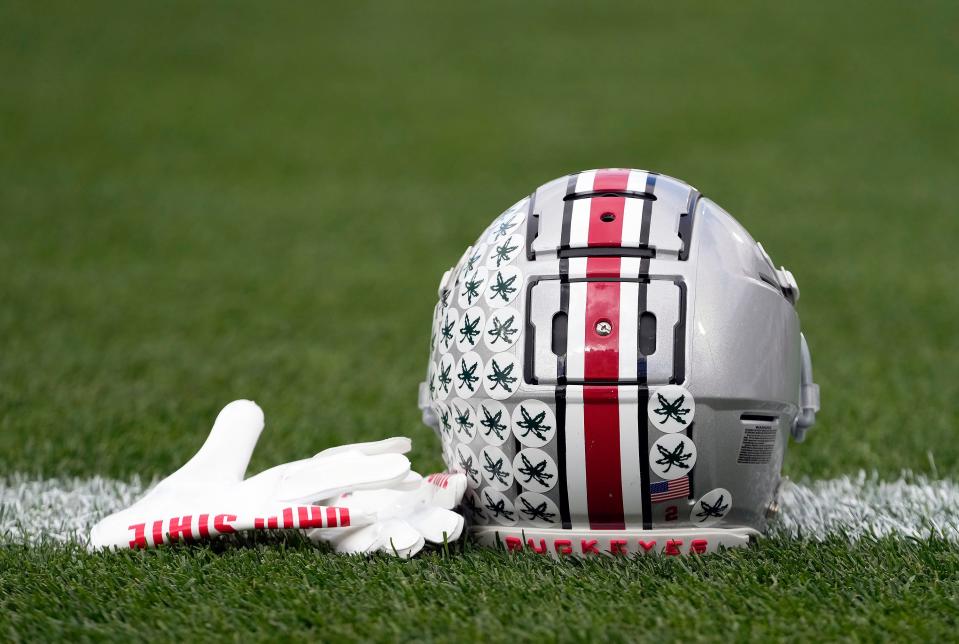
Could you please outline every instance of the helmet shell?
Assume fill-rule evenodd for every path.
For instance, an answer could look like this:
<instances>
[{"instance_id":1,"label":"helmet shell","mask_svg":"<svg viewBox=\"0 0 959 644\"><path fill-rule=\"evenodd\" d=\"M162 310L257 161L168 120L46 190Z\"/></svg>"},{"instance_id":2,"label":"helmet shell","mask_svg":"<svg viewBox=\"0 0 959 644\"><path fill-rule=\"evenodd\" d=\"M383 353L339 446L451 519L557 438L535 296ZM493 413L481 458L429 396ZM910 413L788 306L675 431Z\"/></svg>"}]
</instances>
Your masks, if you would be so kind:
<instances>
[{"instance_id":1,"label":"helmet shell","mask_svg":"<svg viewBox=\"0 0 959 644\"><path fill-rule=\"evenodd\" d=\"M709 551L720 545L741 545L765 528L767 512L775 498L788 437L801 411L802 338L795 303L799 292L789 271L776 269L763 249L732 216L686 183L661 174L628 168L581 171L545 184L498 216L441 281L434 314L429 370L419 398L425 421L439 432L447 467L466 473L470 483L464 506L479 542L560 554Z\"/></svg>"}]
</instances>

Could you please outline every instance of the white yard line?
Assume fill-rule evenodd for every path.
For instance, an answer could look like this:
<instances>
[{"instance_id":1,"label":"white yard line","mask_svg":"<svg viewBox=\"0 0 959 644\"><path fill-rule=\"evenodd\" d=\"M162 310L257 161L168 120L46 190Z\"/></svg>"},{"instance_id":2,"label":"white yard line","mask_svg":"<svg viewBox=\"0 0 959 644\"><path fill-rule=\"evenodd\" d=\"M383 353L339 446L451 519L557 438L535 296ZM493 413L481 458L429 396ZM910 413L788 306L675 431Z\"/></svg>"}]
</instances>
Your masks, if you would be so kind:
<instances>
[{"instance_id":1,"label":"white yard line","mask_svg":"<svg viewBox=\"0 0 959 644\"><path fill-rule=\"evenodd\" d=\"M781 515L772 532L789 536L821 539L832 534L842 534L853 540L868 534L879 536L892 535L924 539L936 534L959 542L959 483L906 474L894 481L882 481L877 476L861 473L856 476L799 483L785 482L781 494ZM101 478L65 478L40 480L20 475L0 478L0 541L30 542L84 540L91 526L101 517L131 504L150 485L137 479L126 481Z\"/></svg>"},{"instance_id":2,"label":"white yard line","mask_svg":"<svg viewBox=\"0 0 959 644\"><path fill-rule=\"evenodd\" d=\"M97 476L90 478L58 478L41 480L20 475L0 479L0 541L37 542L48 540L64 542L73 540L85 542L90 529L100 518L130 505L149 487L137 478L130 481L121 481Z\"/></svg>"},{"instance_id":3,"label":"white yard line","mask_svg":"<svg viewBox=\"0 0 959 644\"><path fill-rule=\"evenodd\" d=\"M884 536L889 535L923 539L936 535L959 542L959 483L949 480L934 480L921 475L905 474L896 481L882 481L876 476L860 472L857 476L797 483L786 482L781 491L781 517L772 530L789 536L821 539L831 534L840 534L854 540L866 535Z\"/></svg>"}]
</instances>

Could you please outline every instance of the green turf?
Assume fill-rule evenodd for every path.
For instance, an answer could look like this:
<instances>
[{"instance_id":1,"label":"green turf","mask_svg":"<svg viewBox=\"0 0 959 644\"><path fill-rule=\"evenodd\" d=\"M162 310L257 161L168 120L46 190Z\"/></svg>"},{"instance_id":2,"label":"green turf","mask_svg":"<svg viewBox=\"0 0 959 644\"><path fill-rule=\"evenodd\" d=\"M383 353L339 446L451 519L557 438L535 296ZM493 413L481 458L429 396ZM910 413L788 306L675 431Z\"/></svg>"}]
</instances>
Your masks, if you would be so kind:
<instances>
[{"instance_id":1,"label":"green turf","mask_svg":"<svg viewBox=\"0 0 959 644\"><path fill-rule=\"evenodd\" d=\"M0 635L18 635L27 640L102 638L181 639L185 633L237 640L273 640L282 635L299 640L386 639L397 640L517 641L596 640L602 641L769 640L815 641L849 639L934 642L955 640L959 621L959 550L938 540L923 544L886 540L862 542L852 554L844 541L838 539L814 548L773 541L754 551L733 551L707 558L641 558L626 565L607 559L556 563L536 555L512 556L472 549L467 554L433 555L408 562L379 558L372 561L317 555L314 548L296 540L270 541L265 545L215 551L199 548L93 556L71 550L0 549L0 608Z\"/></svg>"},{"instance_id":2,"label":"green turf","mask_svg":"<svg viewBox=\"0 0 959 644\"><path fill-rule=\"evenodd\" d=\"M787 458L787 473L824 478L866 467L894 477L903 467L951 478L959 474L959 361L955 198L959 95L959 7L953 2L860 2L780 6L762 2L629 4L571 3L379 5L359 2L310 8L286 3L2 3L0 13L0 473L129 475L167 473L196 450L220 406L237 397L254 397L267 412L268 428L253 465L262 467L331 445L404 433L417 440L414 459L423 470L440 465L434 442L417 420L415 388L425 368L429 321L437 280L495 214L541 183L575 169L618 165L650 168L688 180L730 210L800 280L802 321L813 349L824 405L819 428ZM178 637L210 626L280 633L288 630L385 638L454 636L457 632L440 606L472 611L466 634L625 638L660 632L669 637L842 636L844 626L871 637L946 635L948 600L955 600L956 549L942 544L871 544L853 548L775 544L710 562L510 566L487 556L370 565L302 552L246 550L214 557L205 549L118 559L81 557L57 548L0 551L1 612L9 633L97 636L138 626ZM520 594L522 584L543 578L552 595ZM178 577L195 580L186 596L167 591ZM240 591L201 595L219 581ZM324 571L370 581L346 584ZM152 603L181 609L150 612Z\"/></svg>"}]
</instances>

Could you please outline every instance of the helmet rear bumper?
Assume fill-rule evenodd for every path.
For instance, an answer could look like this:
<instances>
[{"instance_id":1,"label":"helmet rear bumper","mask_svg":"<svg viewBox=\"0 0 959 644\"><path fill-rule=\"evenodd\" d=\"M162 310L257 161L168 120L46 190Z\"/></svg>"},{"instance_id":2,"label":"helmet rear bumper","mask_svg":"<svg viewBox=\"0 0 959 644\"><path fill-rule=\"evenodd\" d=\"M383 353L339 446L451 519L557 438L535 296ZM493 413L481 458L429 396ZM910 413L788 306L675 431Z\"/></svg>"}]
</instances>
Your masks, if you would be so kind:
<instances>
[{"instance_id":1,"label":"helmet rear bumper","mask_svg":"<svg viewBox=\"0 0 959 644\"><path fill-rule=\"evenodd\" d=\"M558 558L569 556L587 557L600 555L613 556L663 555L669 556L712 553L722 548L745 547L761 533L751 528L703 529L604 530L570 530L488 526L472 526L469 531L475 541L486 547L502 548L509 552L526 551Z\"/></svg>"}]
</instances>

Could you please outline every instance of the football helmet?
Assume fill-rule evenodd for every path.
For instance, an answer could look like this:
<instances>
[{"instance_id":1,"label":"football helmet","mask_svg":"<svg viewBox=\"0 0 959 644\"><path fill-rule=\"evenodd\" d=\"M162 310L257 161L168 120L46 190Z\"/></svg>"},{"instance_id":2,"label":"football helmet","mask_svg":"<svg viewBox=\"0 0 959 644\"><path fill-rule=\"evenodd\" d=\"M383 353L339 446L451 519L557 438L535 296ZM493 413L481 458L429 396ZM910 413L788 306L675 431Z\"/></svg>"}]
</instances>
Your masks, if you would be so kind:
<instances>
[{"instance_id":1,"label":"football helmet","mask_svg":"<svg viewBox=\"0 0 959 644\"><path fill-rule=\"evenodd\" d=\"M447 466L470 479L463 509L480 544L559 555L710 552L721 546L741 546L763 531L774 508L789 434L801 441L819 409L819 391L813 381L811 357L795 309L800 290L791 272L775 266L766 252L732 216L686 183L658 173L629 169L604 169L579 172L546 183L502 213L442 278L433 317L430 364L418 398L424 421L438 432Z\"/></svg>"}]
</instances>

